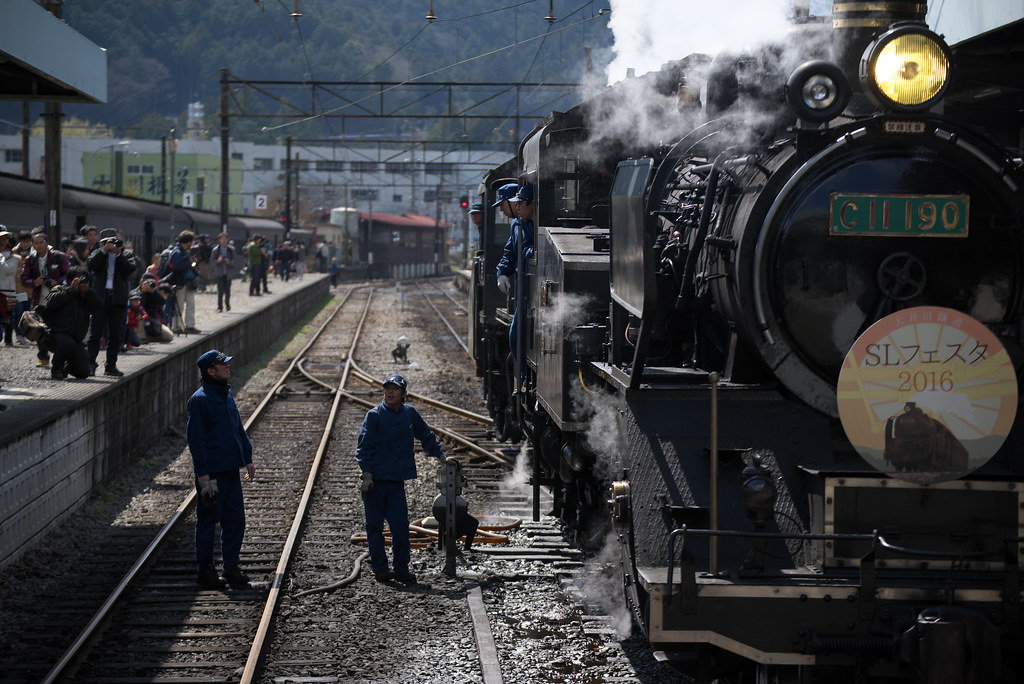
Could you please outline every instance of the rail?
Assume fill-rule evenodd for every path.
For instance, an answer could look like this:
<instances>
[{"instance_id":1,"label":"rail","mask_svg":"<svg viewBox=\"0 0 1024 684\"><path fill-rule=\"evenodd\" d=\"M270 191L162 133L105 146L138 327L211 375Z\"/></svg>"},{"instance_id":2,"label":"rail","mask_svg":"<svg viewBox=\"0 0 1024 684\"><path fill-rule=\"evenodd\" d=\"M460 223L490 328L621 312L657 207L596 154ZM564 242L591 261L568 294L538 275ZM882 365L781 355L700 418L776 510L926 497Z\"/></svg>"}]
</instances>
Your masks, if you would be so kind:
<instances>
[{"instance_id":1,"label":"rail","mask_svg":"<svg viewBox=\"0 0 1024 684\"><path fill-rule=\"evenodd\" d=\"M42 680L42 684L52 684L67 678L102 631L115 607L141 576L144 570L159 556L173 531L182 521L190 507L194 505L197 494L196 488L192 488L189 493L136 561L116 586L87 624ZM348 290L333 312L311 337L309 343L302 348L243 424L248 431L261 417L279 390L313 345L345 305L356 288Z\"/></svg>"},{"instance_id":2,"label":"rail","mask_svg":"<svg viewBox=\"0 0 1024 684\"><path fill-rule=\"evenodd\" d=\"M423 294L424 298L451 333L456 342L461 346L465 353L472 358L472 354L467 343L459 333L455 329L449 320L441 312L437 306L429 297L427 292L423 289L419 282L415 282L417 289Z\"/></svg>"},{"instance_id":3,"label":"rail","mask_svg":"<svg viewBox=\"0 0 1024 684\"><path fill-rule=\"evenodd\" d=\"M301 499L274 575L258 628L240 679L241 684L251 684L255 677L279 602L289 563L307 514L312 493L341 403L344 398L343 388L347 380L352 357L361 335L372 300L373 291L371 290L348 351L346 364L337 388L327 422L314 457ZM300 358L297 354L289 368L295 366ZM303 349L303 353L309 349L315 339ZM326 323L317 332L317 338L326 326Z\"/></svg>"}]
</instances>

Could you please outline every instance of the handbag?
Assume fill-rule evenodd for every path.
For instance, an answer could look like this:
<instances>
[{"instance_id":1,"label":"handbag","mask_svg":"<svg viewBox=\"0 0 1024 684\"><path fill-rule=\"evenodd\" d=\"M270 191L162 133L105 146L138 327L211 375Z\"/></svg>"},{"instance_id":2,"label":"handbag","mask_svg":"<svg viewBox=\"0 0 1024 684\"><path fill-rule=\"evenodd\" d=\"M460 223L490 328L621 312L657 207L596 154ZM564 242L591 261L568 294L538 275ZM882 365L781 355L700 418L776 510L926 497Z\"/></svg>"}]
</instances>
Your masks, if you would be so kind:
<instances>
[{"instance_id":1,"label":"handbag","mask_svg":"<svg viewBox=\"0 0 1024 684\"><path fill-rule=\"evenodd\" d=\"M39 313L33 310L27 310L22 315L20 321L20 325L24 330L24 336L29 340L33 342L37 342L45 335L49 333L49 329L43 321Z\"/></svg>"}]
</instances>

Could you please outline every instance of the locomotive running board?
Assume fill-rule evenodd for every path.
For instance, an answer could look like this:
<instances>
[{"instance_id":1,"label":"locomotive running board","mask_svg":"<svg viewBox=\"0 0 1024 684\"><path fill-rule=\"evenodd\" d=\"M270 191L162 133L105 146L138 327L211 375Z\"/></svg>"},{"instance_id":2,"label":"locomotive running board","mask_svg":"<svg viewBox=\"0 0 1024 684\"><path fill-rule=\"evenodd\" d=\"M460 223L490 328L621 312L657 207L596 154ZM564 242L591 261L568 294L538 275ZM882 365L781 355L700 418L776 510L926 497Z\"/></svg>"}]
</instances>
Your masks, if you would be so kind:
<instances>
[{"instance_id":1,"label":"locomotive running board","mask_svg":"<svg viewBox=\"0 0 1024 684\"><path fill-rule=\"evenodd\" d=\"M707 644L738 655L758 663L776 665L816 665L816 656L790 653L765 652L717 632L709 630L665 630L664 625L664 585L652 585L650 591L649 642L656 648L661 644Z\"/></svg>"}]
</instances>

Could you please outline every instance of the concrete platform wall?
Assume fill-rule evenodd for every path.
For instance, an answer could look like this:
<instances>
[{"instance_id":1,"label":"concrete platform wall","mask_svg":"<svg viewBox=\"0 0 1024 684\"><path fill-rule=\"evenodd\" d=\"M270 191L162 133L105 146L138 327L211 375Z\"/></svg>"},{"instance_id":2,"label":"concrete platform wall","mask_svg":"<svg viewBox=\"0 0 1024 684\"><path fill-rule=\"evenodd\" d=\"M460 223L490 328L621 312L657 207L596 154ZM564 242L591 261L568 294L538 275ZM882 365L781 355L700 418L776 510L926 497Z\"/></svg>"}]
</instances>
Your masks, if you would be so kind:
<instances>
[{"instance_id":1,"label":"concrete platform wall","mask_svg":"<svg viewBox=\"0 0 1024 684\"><path fill-rule=\"evenodd\" d=\"M68 382L67 392L33 400L10 411L24 413L0 449L0 569L16 559L55 526L79 509L98 485L144 453L158 436L171 427L184 430L186 419L186 401L200 384L195 360L203 350L217 348L245 358L255 358L329 295L327 279L319 279L228 327L203 335L195 335L190 343L165 356L159 357L143 370L99 388Z\"/></svg>"}]
</instances>

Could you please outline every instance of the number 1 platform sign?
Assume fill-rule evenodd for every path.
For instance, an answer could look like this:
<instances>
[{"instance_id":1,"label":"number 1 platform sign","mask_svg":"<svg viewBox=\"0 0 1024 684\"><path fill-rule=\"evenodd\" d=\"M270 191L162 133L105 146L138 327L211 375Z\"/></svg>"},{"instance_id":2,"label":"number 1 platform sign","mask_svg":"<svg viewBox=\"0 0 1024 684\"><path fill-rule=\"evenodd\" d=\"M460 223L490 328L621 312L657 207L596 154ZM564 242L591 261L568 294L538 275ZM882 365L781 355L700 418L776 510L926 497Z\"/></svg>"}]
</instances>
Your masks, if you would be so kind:
<instances>
[{"instance_id":1,"label":"number 1 platform sign","mask_svg":"<svg viewBox=\"0 0 1024 684\"><path fill-rule=\"evenodd\" d=\"M891 314L871 325L856 341L845 358L837 388L838 409L845 433L858 452L871 466L898 479L924 484L953 480L970 473L988 461L1003 444L1013 424L1018 400L1018 383L1009 355L997 337L981 322L962 312L940 307L914 307Z\"/></svg>"}]
</instances>

